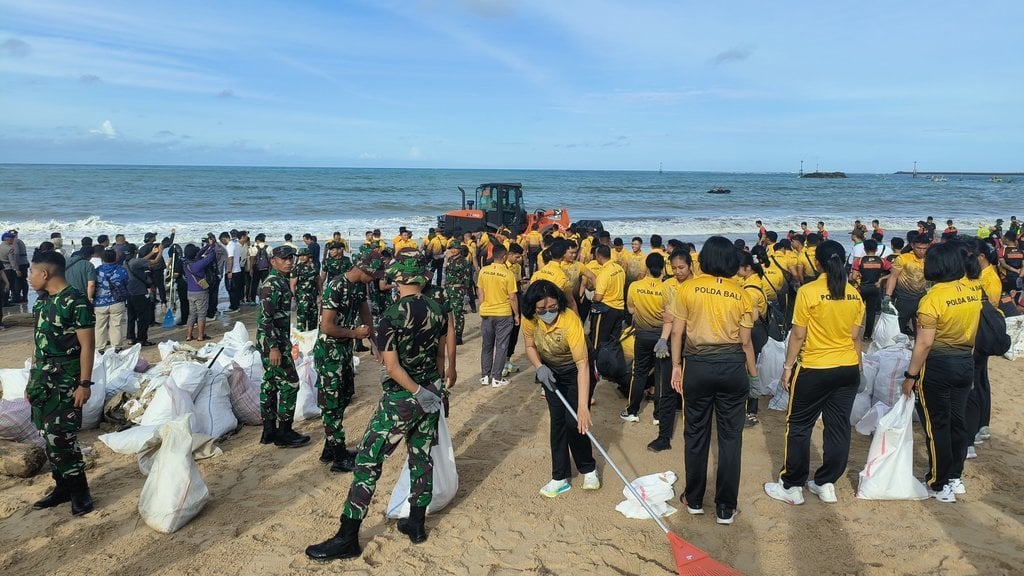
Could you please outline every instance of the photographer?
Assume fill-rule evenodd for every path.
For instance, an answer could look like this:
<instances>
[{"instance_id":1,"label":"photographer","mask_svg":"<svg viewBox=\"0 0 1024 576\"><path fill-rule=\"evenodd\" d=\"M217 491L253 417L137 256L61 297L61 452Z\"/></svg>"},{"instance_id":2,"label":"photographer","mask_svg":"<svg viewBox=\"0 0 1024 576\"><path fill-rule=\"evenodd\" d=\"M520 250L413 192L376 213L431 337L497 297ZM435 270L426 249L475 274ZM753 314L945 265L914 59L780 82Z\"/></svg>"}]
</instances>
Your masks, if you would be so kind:
<instances>
[{"instance_id":1,"label":"photographer","mask_svg":"<svg viewBox=\"0 0 1024 576\"><path fill-rule=\"evenodd\" d=\"M153 346L152 342L148 341L148 329L153 320L153 308L156 295L150 263L152 259L141 256L136 245L130 244L125 248L126 267L128 271L128 318L127 339L129 346L139 342L142 346ZM151 250L159 255L160 245L155 244Z\"/></svg>"}]
</instances>

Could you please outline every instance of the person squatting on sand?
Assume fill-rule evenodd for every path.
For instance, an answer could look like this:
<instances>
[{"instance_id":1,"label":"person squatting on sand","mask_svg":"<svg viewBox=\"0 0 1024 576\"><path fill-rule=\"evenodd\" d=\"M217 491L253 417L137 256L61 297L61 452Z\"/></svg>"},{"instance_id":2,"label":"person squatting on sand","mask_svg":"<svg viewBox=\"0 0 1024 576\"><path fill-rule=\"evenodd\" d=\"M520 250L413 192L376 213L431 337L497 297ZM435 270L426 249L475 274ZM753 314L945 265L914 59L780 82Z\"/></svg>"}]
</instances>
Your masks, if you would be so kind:
<instances>
[{"instance_id":1,"label":"person squatting on sand","mask_svg":"<svg viewBox=\"0 0 1024 576\"><path fill-rule=\"evenodd\" d=\"M67 284L64 278L65 259L59 252L39 252L34 255L28 278L33 289L39 291L40 296L33 307L35 352L25 395L30 403L33 425L41 431L56 487L49 495L34 503L34 509L51 508L70 501L73 515L78 516L93 511L93 502L90 494L81 451L76 438L82 422L82 408L89 399L94 358L94 312L85 296Z\"/></svg>"},{"instance_id":2,"label":"person squatting on sand","mask_svg":"<svg viewBox=\"0 0 1024 576\"><path fill-rule=\"evenodd\" d=\"M408 451L410 476L409 517L398 522L398 529L416 545L428 539L424 523L426 509L432 499L433 465L430 448L436 442L438 422L445 386L446 339L450 317L436 300L421 293L429 274L419 251L413 248L398 252L389 272L398 284L400 298L385 311L380 321L377 343L387 374L382 383L383 395L366 429L355 462L356 466L337 534L323 542L306 548L307 557L318 560L358 557L361 553L358 537L360 526L366 515L382 470L382 464L404 437Z\"/></svg>"}]
</instances>

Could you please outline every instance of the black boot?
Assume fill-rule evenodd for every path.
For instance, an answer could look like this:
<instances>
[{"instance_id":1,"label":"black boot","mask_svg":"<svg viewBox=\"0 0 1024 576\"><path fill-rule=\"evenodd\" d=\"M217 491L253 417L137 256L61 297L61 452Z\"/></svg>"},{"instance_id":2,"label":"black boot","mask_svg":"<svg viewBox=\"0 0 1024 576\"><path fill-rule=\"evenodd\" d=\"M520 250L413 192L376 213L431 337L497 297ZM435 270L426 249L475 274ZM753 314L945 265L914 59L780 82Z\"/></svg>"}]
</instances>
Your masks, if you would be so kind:
<instances>
[{"instance_id":1,"label":"black boot","mask_svg":"<svg viewBox=\"0 0 1024 576\"><path fill-rule=\"evenodd\" d=\"M335 446L331 444L330 439L325 439L324 447L320 456L319 461L323 463L332 463L335 459Z\"/></svg>"},{"instance_id":2,"label":"black boot","mask_svg":"<svg viewBox=\"0 0 1024 576\"><path fill-rule=\"evenodd\" d=\"M42 509L54 507L67 502L71 500L71 495L66 482L58 472L54 471L51 473L57 485L51 493L33 504L33 509Z\"/></svg>"},{"instance_id":3,"label":"black boot","mask_svg":"<svg viewBox=\"0 0 1024 576\"><path fill-rule=\"evenodd\" d=\"M412 543L417 544L427 541L427 534L425 529L424 520L426 511L426 507L420 506L414 506L410 508L409 518L405 519L400 519L397 524L398 531L407 535Z\"/></svg>"},{"instance_id":4,"label":"black boot","mask_svg":"<svg viewBox=\"0 0 1024 576\"><path fill-rule=\"evenodd\" d=\"M274 444L279 447L284 447L291 448L303 446L310 442L310 437L296 432L292 429L292 422L281 422L279 426L274 440Z\"/></svg>"},{"instance_id":5,"label":"black boot","mask_svg":"<svg viewBox=\"0 0 1024 576\"><path fill-rule=\"evenodd\" d=\"M86 475L83 473L67 478L68 487L71 497L71 508L73 516L81 516L94 510L94 503L89 490Z\"/></svg>"},{"instance_id":6,"label":"black boot","mask_svg":"<svg viewBox=\"0 0 1024 576\"><path fill-rule=\"evenodd\" d=\"M275 419L263 419L263 430L259 443L265 445L275 443L277 436L277 424Z\"/></svg>"},{"instance_id":7,"label":"black boot","mask_svg":"<svg viewBox=\"0 0 1024 576\"><path fill-rule=\"evenodd\" d=\"M305 552L310 559L319 560L346 559L361 556L361 549L359 545L358 536L361 520L352 519L342 516L339 530L335 536L319 544L308 546Z\"/></svg>"},{"instance_id":8,"label":"black boot","mask_svg":"<svg viewBox=\"0 0 1024 576\"><path fill-rule=\"evenodd\" d=\"M330 469L330 472L337 473L346 473L354 471L355 467L355 454L346 450L343 445L335 448L334 462Z\"/></svg>"}]
</instances>

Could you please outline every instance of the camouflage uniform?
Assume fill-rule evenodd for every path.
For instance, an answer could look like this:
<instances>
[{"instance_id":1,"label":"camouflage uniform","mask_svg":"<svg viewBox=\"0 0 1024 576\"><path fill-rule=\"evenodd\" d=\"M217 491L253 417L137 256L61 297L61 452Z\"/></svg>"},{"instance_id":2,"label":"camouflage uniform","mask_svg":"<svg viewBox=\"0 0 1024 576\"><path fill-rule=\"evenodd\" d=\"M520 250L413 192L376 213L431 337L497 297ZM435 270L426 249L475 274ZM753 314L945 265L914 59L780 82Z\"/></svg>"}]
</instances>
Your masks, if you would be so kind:
<instances>
[{"instance_id":1,"label":"camouflage uniform","mask_svg":"<svg viewBox=\"0 0 1024 576\"><path fill-rule=\"evenodd\" d=\"M380 475L383 462L395 449L400 441L405 437L408 451L411 486L409 502L412 507L427 507L432 497L432 460L429 449L436 443L438 413L425 413L413 395L389 377L382 382L383 394L363 437L356 460L356 468L342 517L359 520L365 517ZM437 301L420 293L399 299L384 312L377 337L380 352L397 352L400 364L416 383L440 394L434 384L440 377L437 370L438 349L447 330L447 316ZM396 281L409 284L424 284L426 270L421 262L397 273ZM403 265L400 259L395 266Z\"/></svg>"},{"instance_id":2,"label":"camouflage uniform","mask_svg":"<svg viewBox=\"0 0 1024 576\"><path fill-rule=\"evenodd\" d=\"M461 340L463 336L465 317L464 305L466 292L471 288L472 272L472 266L468 260L460 255L450 259L445 268L445 277L444 298L446 302L446 308L454 314L456 333L457 338Z\"/></svg>"},{"instance_id":3,"label":"camouflage uniform","mask_svg":"<svg viewBox=\"0 0 1024 576\"><path fill-rule=\"evenodd\" d=\"M94 311L84 295L69 286L52 296L42 297L34 304L35 329L34 336L35 344L34 363L26 390L31 406L32 421L45 440L47 457L55 478L59 476L65 480L85 477L85 468L76 436L81 426L82 410L74 407L73 394L79 383L80 375L80 347L76 333L78 329L91 328L95 325Z\"/></svg>"},{"instance_id":4,"label":"camouflage uniform","mask_svg":"<svg viewBox=\"0 0 1024 576\"><path fill-rule=\"evenodd\" d=\"M291 353L292 346L290 338L290 316L291 294L288 280L275 269L271 269L270 273L260 286L259 295L257 338L256 345L260 351L265 372L261 387L261 414L264 421L276 420L282 423L291 423L293 419L299 380ZM269 350L274 347L281 352L280 365L275 367L270 364Z\"/></svg>"},{"instance_id":5,"label":"camouflage uniform","mask_svg":"<svg viewBox=\"0 0 1024 576\"><path fill-rule=\"evenodd\" d=\"M345 448L345 433L343 424L344 412L354 393L353 340L330 337L321 330L313 351L317 372L319 376L320 404L328 446ZM335 324L354 330L360 323L360 310L366 299L362 284L352 283L344 274L325 285L322 305L324 310L332 310L337 314Z\"/></svg>"},{"instance_id":6,"label":"camouflage uniform","mask_svg":"<svg viewBox=\"0 0 1024 576\"><path fill-rule=\"evenodd\" d=\"M319 308L317 304L318 288L317 284L318 276L312 263L304 264L297 262L294 266L290 277L296 280L295 292L296 306L296 326L299 331L307 331L315 329L319 322Z\"/></svg>"},{"instance_id":7,"label":"camouflage uniform","mask_svg":"<svg viewBox=\"0 0 1024 576\"><path fill-rule=\"evenodd\" d=\"M322 272L326 274L325 283L346 272L352 268L352 262L350 258L346 256L342 256L341 258L328 258L324 260L322 267Z\"/></svg>"}]
</instances>

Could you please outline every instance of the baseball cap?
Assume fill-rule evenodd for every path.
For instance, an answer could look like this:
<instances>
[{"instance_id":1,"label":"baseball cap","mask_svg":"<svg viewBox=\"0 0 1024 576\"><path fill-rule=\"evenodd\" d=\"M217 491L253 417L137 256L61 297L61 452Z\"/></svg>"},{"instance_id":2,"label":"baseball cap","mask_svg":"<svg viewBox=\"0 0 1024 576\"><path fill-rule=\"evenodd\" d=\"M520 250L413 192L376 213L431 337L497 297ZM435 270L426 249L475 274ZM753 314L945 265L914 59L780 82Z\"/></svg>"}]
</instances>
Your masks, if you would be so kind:
<instances>
[{"instance_id":1,"label":"baseball cap","mask_svg":"<svg viewBox=\"0 0 1024 576\"><path fill-rule=\"evenodd\" d=\"M272 252L274 258L287 259L292 258L296 253L295 248L285 245L275 247Z\"/></svg>"}]
</instances>

